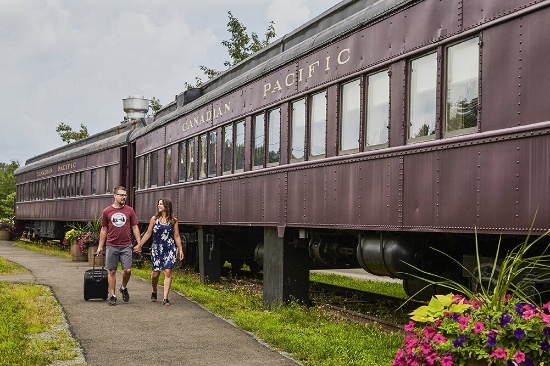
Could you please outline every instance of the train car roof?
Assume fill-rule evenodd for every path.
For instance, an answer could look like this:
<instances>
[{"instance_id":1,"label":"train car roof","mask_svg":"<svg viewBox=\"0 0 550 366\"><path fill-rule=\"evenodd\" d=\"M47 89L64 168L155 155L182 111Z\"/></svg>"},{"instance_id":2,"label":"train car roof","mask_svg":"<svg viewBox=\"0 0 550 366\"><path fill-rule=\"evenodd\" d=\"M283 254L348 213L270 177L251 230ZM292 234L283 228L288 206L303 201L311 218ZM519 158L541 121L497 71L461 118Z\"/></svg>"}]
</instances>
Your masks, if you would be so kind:
<instances>
[{"instance_id":1,"label":"train car roof","mask_svg":"<svg viewBox=\"0 0 550 366\"><path fill-rule=\"evenodd\" d=\"M144 119L130 121L123 121L120 125L93 135L89 137L63 146L39 155L27 160L24 166L20 167L15 170L14 175L18 175L63 161L76 158L96 152L104 151L108 149L126 144L128 142L130 134L135 129L144 127L146 123Z\"/></svg>"},{"instance_id":2,"label":"train car roof","mask_svg":"<svg viewBox=\"0 0 550 366\"><path fill-rule=\"evenodd\" d=\"M174 119L186 114L203 105L207 104L236 89L309 53L356 29L360 28L381 18L387 14L417 0L344 0L295 30L273 42L256 53L224 72L219 76L204 83L201 87L203 95L188 103L184 103L184 96L185 92L178 95L175 100L158 111L153 122L142 129L134 131L129 139L135 140L148 132L160 127Z\"/></svg>"}]
</instances>

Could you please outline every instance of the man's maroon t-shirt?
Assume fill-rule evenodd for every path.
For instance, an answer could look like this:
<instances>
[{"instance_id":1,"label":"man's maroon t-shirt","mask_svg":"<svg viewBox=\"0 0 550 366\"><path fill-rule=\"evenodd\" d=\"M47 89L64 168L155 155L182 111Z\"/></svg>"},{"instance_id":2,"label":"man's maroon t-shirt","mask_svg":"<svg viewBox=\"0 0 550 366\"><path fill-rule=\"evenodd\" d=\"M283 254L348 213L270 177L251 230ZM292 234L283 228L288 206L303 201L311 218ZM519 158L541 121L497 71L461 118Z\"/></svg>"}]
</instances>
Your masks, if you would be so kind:
<instances>
[{"instance_id":1,"label":"man's maroon t-shirt","mask_svg":"<svg viewBox=\"0 0 550 366\"><path fill-rule=\"evenodd\" d=\"M111 205L104 209L102 214L101 225L103 227L107 226L108 230L106 244L112 246L127 246L132 244L132 232L131 227L138 224L137 216L132 208L126 205L125 205L120 208L116 208Z\"/></svg>"}]
</instances>

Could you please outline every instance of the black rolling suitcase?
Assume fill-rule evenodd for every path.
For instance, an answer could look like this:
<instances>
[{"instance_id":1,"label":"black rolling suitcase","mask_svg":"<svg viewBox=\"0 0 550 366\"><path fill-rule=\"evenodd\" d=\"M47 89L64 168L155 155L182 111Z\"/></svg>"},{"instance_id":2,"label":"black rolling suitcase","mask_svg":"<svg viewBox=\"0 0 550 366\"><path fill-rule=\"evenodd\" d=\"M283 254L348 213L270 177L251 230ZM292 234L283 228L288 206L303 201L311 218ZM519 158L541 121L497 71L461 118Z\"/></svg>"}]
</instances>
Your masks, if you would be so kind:
<instances>
[{"instance_id":1,"label":"black rolling suitcase","mask_svg":"<svg viewBox=\"0 0 550 366\"><path fill-rule=\"evenodd\" d=\"M84 274L84 300L88 301L90 299L100 298L104 300L108 299L108 273L104 266L100 269L95 269L95 259L98 254L94 254L94 258L93 265L92 269L86 270Z\"/></svg>"}]
</instances>

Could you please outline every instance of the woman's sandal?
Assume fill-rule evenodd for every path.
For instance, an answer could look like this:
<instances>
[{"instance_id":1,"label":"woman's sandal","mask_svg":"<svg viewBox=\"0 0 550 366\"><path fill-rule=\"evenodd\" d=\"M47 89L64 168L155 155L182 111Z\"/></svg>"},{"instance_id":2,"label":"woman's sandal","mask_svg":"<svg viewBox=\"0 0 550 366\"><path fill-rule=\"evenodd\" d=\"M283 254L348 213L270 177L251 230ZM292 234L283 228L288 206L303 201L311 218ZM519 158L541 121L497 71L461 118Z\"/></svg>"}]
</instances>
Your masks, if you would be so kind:
<instances>
[{"instance_id":1,"label":"woman's sandal","mask_svg":"<svg viewBox=\"0 0 550 366\"><path fill-rule=\"evenodd\" d=\"M164 299L163 302L164 305L166 306L170 306L170 303L168 299Z\"/></svg>"}]
</instances>

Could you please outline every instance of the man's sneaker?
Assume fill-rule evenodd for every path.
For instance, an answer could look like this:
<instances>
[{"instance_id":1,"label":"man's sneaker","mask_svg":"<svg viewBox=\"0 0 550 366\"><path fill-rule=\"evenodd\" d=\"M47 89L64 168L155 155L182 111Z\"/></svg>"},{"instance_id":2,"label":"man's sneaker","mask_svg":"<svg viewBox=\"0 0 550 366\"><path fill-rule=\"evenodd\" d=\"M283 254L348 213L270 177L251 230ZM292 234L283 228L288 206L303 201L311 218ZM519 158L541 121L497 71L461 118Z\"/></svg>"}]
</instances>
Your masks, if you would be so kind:
<instances>
[{"instance_id":1,"label":"man's sneaker","mask_svg":"<svg viewBox=\"0 0 550 366\"><path fill-rule=\"evenodd\" d=\"M116 296L111 296L108 303L109 303L110 306L112 306L116 305L117 300Z\"/></svg>"},{"instance_id":2,"label":"man's sneaker","mask_svg":"<svg viewBox=\"0 0 550 366\"><path fill-rule=\"evenodd\" d=\"M120 291L122 295L122 297L124 302L128 302L129 300L129 295L128 290L126 287L124 290L121 288L120 287Z\"/></svg>"},{"instance_id":3,"label":"man's sneaker","mask_svg":"<svg viewBox=\"0 0 550 366\"><path fill-rule=\"evenodd\" d=\"M156 302L157 300L157 293L153 292L151 294L151 300L152 302Z\"/></svg>"}]
</instances>

